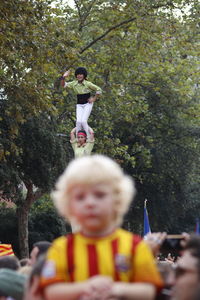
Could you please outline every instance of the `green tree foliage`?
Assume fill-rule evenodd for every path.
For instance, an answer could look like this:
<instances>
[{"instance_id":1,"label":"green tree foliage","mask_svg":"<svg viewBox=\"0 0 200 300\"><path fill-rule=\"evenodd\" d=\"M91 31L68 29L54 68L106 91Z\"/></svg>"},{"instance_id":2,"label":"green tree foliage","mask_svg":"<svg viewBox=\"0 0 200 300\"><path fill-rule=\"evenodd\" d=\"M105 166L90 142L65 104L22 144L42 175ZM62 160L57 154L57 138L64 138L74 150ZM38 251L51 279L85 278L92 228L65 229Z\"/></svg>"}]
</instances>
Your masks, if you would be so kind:
<instances>
[{"instance_id":1,"label":"green tree foliage","mask_svg":"<svg viewBox=\"0 0 200 300\"><path fill-rule=\"evenodd\" d=\"M33 243L44 240L51 241L52 241L58 236L66 234L67 232L71 232L71 229L69 225L65 225L65 223L63 219L59 216L58 215L51 200L48 195L44 195L44 196L34 203L32 207L30 212L29 227L29 240L30 250L32 247Z\"/></svg>"},{"instance_id":2,"label":"green tree foliage","mask_svg":"<svg viewBox=\"0 0 200 300\"><path fill-rule=\"evenodd\" d=\"M148 91L147 96L149 107L149 111L152 115L151 120L147 128L147 134L152 137L152 142L150 148L151 158L151 167L143 169L144 179L139 189L142 196L151 199L149 206L154 226L154 230L158 230L161 228L164 230L176 232L189 231L194 229L195 216L198 217L199 209L199 203L197 194L199 190L198 185L198 172L196 168L198 164L199 142L199 136L196 131L197 128L188 123L183 116L188 111L195 105L196 101L188 103L184 105L180 105L181 101L180 96L177 92L174 93L160 78L156 77L155 80L156 85L162 87L163 94L157 94L153 91ZM191 221L185 224L184 220L190 213ZM190 210L194 212L192 217Z\"/></svg>"},{"instance_id":3,"label":"green tree foliage","mask_svg":"<svg viewBox=\"0 0 200 300\"><path fill-rule=\"evenodd\" d=\"M61 67L66 65L68 61L74 60L75 52L71 50L70 44L73 37L73 32L64 32L63 27L63 21L60 15L60 10L51 6L51 1L36 0L38 1L10 0L12 1L2 1L0 5L1 26L0 37L1 50L0 63L1 95L8 103L5 114L13 119L10 125L9 138L13 143L13 150L18 151L14 141L19 129L20 124L23 124L27 119L43 111L54 112L55 110L53 103L52 91L54 79ZM1 159L6 154L1 144Z\"/></svg>"},{"instance_id":4,"label":"green tree foliage","mask_svg":"<svg viewBox=\"0 0 200 300\"><path fill-rule=\"evenodd\" d=\"M3 195L15 202L17 208L16 212L18 217L18 227L19 245L21 256L27 256L28 252L28 215L32 204L45 193L50 191L55 182L56 178L61 174L70 157L70 153L66 150L66 144L57 134L57 125L53 117L45 113L41 113L39 116L30 118L23 124L19 128L19 132L15 139L15 144L18 150L18 154L16 156L16 151L12 151L12 143L7 136L12 119L7 116L5 112L7 104L6 100L1 102L1 110L2 122L1 120L2 135L1 142L4 148L7 152L6 160L2 161L0 169L0 188L3 192Z\"/></svg>"},{"instance_id":5,"label":"green tree foliage","mask_svg":"<svg viewBox=\"0 0 200 300\"><path fill-rule=\"evenodd\" d=\"M51 200L46 195L33 204L33 205L30 211L28 229L29 227L29 249L31 250L34 243L40 241L53 241L57 237L70 231L69 226L65 226L64 222L58 215L55 209ZM18 239L17 223L16 208L7 208L0 204L1 227L0 236L0 241L3 243L9 243L13 245L13 249L17 256L20 255Z\"/></svg>"},{"instance_id":6,"label":"green tree foliage","mask_svg":"<svg viewBox=\"0 0 200 300\"><path fill-rule=\"evenodd\" d=\"M5 243L12 244L14 252L16 253L20 253L17 251L19 250L18 245L18 240L17 223L17 219L16 212L14 208L7 208L4 206L0 204L0 214L1 224L0 237L0 241L1 243Z\"/></svg>"}]
</instances>

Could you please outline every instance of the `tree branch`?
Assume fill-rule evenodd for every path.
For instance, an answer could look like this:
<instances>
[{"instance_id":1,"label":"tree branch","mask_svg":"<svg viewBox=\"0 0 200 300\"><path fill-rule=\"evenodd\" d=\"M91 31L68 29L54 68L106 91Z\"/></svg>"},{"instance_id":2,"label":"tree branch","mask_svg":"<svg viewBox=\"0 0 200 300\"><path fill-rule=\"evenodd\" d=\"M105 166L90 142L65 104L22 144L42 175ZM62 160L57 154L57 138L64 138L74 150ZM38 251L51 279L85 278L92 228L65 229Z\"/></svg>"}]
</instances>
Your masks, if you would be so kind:
<instances>
[{"instance_id":1,"label":"tree branch","mask_svg":"<svg viewBox=\"0 0 200 300\"><path fill-rule=\"evenodd\" d=\"M136 20L136 17L134 17L127 20L123 21L118 24L113 26L106 31L101 35L95 39L82 49L81 49L79 53L81 54L91 47L93 45L98 41L102 39L106 36L112 31L124 25L134 21ZM174 8L175 8L173 1L169 1L169 2L156 5L152 6L153 9L158 9L164 7L166 7L166 5L170 6ZM143 16L147 15L149 14L143 14Z\"/></svg>"},{"instance_id":2,"label":"tree branch","mask_svg":"<svg viewBox=\"0 0 200 300\"><path fill-rule=\"evenodd\" d=\"M39 189L38 190L34 192L33 198L33 202L34 202L40 198L41 198L44 193L44 192Z\"/></svg>"},{"instance_id":3,"label":"tree branch","mask_svg":"<svg viewBox=\"0 0 200 300\"><path fill-rule=\"evenodd\" d=\"M82 30L85 25L86 24L84 24L86 20L89 15L92 8L96 1L97 0L93 0L89 7L88 8L87 10L86 8L86 12L82 14L81 11L80 7L78 2L79 2L78 0L74 0L76 8L77 8L78 13L80 21L79 27L79 31L83 31Z\"/></svg>"},{"instance_id":4,"label":"tree branch","mask_svg":"<svg viewBox=\"0 0 200 300\"><path fill-rule=\"evenodd\" d=\"M80 7L78 3L78 0L74 0L76 8L77 8L78 13L80 21L80 25L79 28L83 26L81 26L82 22L82 17Z\"/></svg>"},{"instance_id":5,"label":"tree branch","mask_svg":"<svg viewBox=\"0 0 200 300\"><path fill-rule=\"evenodd\" d=\"M124 25L134 21L136 20L136 17L132 17L134 18L131 18L127 20L120 22L120 23L113 26L107 30L101 35L88 44L87 46L82 49L81 49L79 53L82 54L84 52L94 44L98 41L102 39L106 36L112 31Z\"/></svg>"},{"instance_id":6,"label":"tree branch","mask_svg":"<svg viewBox=\"0 0 200 300\"><path fill-rule=\"evenodd\" d=\"M85 24L84 24L92 9L92 8L94 5L96 1L97 0L93 0L93 1L90 5L85 14L84 16L83 14L84 18L82 19L82 23L80 27L79 28L80 31L82 31L83 27L87 25Z\"/></svg>"},{"instance_id":7,"label":"tree branch","mask_svg":"<svg viewBox=\"0 0 200 300\"><path fill-rule=\"evenodd\" d=\"M165 7L169 6L173 8L177 8L179 7L175 7L174 3L172 2L174 1L169 1L166 3L160 3L156 5L152 5L153 10L154 9L158 9L164 7Z\"/></svg>"}]
</instances>

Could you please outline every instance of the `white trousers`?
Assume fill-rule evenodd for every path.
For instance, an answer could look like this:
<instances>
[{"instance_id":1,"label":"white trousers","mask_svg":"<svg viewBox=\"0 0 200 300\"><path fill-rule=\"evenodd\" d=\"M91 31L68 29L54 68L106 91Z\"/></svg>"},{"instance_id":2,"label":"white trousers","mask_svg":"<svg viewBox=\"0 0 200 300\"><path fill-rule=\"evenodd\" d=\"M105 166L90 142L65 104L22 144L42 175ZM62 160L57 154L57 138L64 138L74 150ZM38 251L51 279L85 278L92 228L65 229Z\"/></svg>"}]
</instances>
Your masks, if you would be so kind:
<instances>
[{"instance_id":1,"label":"white trousers","mask_svg":"<svg viewBox=\"0 0 200 300\"><path fill-rule=\"evenodd\" d=\"M88 124L87 122L92 110L93 104L94 103L87 103L85 104L77 104L76 107L76 135L79 130L85 130L87 135L88 137L89 135L89 129Z\"/></svg>"}]
</instances>

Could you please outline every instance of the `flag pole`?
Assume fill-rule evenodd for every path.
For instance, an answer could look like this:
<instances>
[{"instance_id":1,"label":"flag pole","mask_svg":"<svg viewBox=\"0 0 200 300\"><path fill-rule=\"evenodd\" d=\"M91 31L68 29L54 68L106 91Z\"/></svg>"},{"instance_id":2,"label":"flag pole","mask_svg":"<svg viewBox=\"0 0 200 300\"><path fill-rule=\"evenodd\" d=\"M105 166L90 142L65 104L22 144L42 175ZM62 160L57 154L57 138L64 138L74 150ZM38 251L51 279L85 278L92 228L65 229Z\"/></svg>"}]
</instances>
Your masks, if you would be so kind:
<instances>
[{"instance_id":1,"label":"flag pole","mask_svg":"<svg viewBox=\"0 0 200 300\"><path fill-rule=\"evenodd\" d=\"M145 199L144 204L145 209L146 207L147 199Z\"/></svg>"},{"instance_id":2,"label":"flag pole","mask_svg":"<svg viewBox=\"0 0 200 300\"><path fill-rule=\"evenodd\" d=\"M144 229L143 236L148 235L146 234L151 233L151 230L149 222L147 207L146 202L147 204L147 199L145 199L144 204Z\"/></svg>"},{"instance_id":3,"label":"flag pole","mask_svg":"<svg viewBox=\"0 0 200 300\"><path fill-rule=\"evenodd\" d=\"M200 222L199 218L196 218L196 223L195 234L200 235Z\"/></svg>"}]
</instances>

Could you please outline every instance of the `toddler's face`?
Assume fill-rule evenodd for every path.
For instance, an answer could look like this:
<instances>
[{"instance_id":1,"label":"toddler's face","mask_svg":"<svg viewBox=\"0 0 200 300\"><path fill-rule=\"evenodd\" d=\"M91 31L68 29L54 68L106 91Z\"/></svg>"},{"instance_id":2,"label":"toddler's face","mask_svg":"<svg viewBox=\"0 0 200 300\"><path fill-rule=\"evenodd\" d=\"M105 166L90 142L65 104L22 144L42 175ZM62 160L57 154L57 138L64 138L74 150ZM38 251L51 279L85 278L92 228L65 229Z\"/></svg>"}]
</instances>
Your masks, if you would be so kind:
<instances>
[{"instance_id":1,"label":"toddler's face","mask_svg":"<svg viewBox=\"0 0 200 300\"><path fill-rule=\"evenodd\" d=\"M114 203L114 197L112 188L108 184L104 184L86 185L83 184L77 185L71 189L70 194L70 199L69 206L70 214L75 217L78 222L81 226L83 233L90 235L101 235L108 232L114 227L114 218L115 214Z\"/></svg>"}]
</instances>

